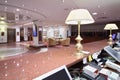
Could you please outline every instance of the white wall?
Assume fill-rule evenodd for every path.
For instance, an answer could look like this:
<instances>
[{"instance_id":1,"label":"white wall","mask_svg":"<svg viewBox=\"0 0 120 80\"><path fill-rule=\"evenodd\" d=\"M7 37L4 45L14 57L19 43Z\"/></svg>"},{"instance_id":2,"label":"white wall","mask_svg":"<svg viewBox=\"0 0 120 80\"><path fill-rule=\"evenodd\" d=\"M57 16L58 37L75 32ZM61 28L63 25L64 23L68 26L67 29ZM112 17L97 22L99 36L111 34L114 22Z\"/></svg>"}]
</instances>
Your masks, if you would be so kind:
<instances>
[{"instance_id":1,"label":"white wall","mask_svg":"<svg viewBox=\"0 0 120 80\"><path fill-rule=\"evenodd\" d=\"M0 25L0 43L6 43L7 41L7 27L3 26L5 25ZM2 37L2 32L4 35Z\"/></svg>"},{"instance_id":2,"label":"white wall","mask_svg":"<svg viewBox=\"0 0 120 80\"><path fill-rule=\"evenodd\" d=\"M71 26L68 26L68 28L67 26L68 36L71 36Z\"/></svg>"},{"instance_id":3,"label":"white wall","mask_svg":"<svg viewBox=\"0 0 120 80\"><path fill-rule=\"evenodd\" d=\"M49 27L47 30L47 38L53 38L54 36L54 28L53 27Z\"/></svg>"},{"instance_id":4,"label":"white wall","mask_svg":"<svg viewBox=\"0 0 120 80\"><path fill-rule=\"evenodd\" d=\"M67 38L67 28L65 27L59 27L59 35L63 36L61 37L63 38Z\"/></svg>"},{"instance_id":5,"label":"white wall","mask_svg":"<svg viewBox=\"0 0 120 80\"><path fill-rule=\"evenodd\" d=\"M47 37L48 38L59 38L61 34L62 39L63 38L67 38L67 31L69 30L68 27L64 26L50 26L48 27L43 27L43 34L45 31L46 35L47 36L43 36L43 38ZM57 33L57 34L56 35L56 33Z\"/></svg>"},{"instance_id":6,"label":"white wall","mask_svg":"<svg viewBox=\"0 0 120 80\"><path fill-rule=\"evenodd\" d=\"M28 28L26 27L24 27L24 41L28 41Z\"/></svg>"}]
</instances>

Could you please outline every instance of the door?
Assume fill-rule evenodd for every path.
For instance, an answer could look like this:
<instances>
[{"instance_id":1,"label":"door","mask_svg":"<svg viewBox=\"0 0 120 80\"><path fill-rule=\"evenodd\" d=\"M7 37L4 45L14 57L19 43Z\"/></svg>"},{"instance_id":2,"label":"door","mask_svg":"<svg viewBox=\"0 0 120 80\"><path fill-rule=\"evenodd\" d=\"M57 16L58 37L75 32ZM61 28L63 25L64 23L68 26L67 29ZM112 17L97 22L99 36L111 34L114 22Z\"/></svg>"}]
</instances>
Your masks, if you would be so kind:
<instances>
[{"instance_id":1,"label":"door","mask_svg":"<svg viewBox=\"0 0 120 80\"><path fill-rule=\"evenodd\" d=\"M16 40L16 36L15 38L16 32L16 30L14 29L7 29L7 37L8 43L15 42Z\"/></svg>"}]
</instances>

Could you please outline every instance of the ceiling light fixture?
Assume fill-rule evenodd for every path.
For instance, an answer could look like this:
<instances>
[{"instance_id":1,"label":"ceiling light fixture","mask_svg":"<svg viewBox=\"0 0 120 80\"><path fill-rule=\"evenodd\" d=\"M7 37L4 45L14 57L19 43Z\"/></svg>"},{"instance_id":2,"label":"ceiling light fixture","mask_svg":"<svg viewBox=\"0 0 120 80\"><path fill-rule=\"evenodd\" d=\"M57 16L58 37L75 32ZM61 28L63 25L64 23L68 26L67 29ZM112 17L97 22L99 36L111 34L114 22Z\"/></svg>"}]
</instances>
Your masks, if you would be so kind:
<instances>
[{"instance_id":1,"label":"ceiling light fixture","mask_svg":"<svg viewBox=\"0 0 120 80\"><path fill-rule=\"evenodd\" d=\"M17 8L16 11L20 11L21 10Z\"/></svg>"},{"instance_id":2,"label":"ceiling light fixture","mask_svg":"<svg viewBox=\"0 0 120 80\"><path fill-rule=\"evenodd\" d=\"M95 12L91 14L96 15L99 13Z\"/></svg>"},{"instance_id":3,"label":"ceiling light fixture","mask_svg":"<svg viewBox=\"0 0 120 80\"><path fill-rule=\"evenodd\" d=\"M5 0L5 4L6 3L9 1Z\"/></svg>"}]
</instances>

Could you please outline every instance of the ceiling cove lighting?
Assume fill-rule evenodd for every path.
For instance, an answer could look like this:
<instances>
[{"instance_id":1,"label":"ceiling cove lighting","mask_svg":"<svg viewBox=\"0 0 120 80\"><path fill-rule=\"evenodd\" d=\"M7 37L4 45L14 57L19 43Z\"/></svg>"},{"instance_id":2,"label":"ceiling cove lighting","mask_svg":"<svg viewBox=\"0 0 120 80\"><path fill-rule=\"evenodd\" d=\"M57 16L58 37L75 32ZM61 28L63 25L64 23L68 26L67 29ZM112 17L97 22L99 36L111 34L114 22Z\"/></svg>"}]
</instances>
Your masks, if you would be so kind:
<instances>
[{"instance_id":1,"label":"ceiling cove lighting","mask_svg":"<svg viewBox=\"0 0 120 80\"><path fill-rule=\"evenodd\" d=\"M9 9L13 9L13 11L10 11L10 12L16 13L16 11L22 14L21 12L23 11L29 11L29 13L36 14L39 15L42 19L46 19L48 17L41 12L38 11L37 9L36 11L33 10L32 9L28 9L22 6L23 5L25 6L23 3L20 8L20 6L12 5L11 4L0 4L0 6L2 5L3 7L5 7L4 11L8 11L9 12ZM8 9L9 6L9 9ZM30 14L27 14L30 15ZM15 10L14 9L15 9ZM24 15L24 14L23 15Z\"/></svg>"},{"instance_id":2,"label":"ceiling cove lighting","mask_svg":"<svg viewBox=\"0 0 120 80\"><path fill-rule=\"evenodd\" d=\"M88 10L84 9L75 9L71 11L68 16L65 22L67 24L78 25L78 35L75 40L77 41L76 48L76 54L77 56L85 54L84 53L83 50L82 52L83 47L81 43L81 40L83 40L81 36L80 35L80 24L87 24L94 23L94 20L90 14Z\"/></svg>"}]
</instances>

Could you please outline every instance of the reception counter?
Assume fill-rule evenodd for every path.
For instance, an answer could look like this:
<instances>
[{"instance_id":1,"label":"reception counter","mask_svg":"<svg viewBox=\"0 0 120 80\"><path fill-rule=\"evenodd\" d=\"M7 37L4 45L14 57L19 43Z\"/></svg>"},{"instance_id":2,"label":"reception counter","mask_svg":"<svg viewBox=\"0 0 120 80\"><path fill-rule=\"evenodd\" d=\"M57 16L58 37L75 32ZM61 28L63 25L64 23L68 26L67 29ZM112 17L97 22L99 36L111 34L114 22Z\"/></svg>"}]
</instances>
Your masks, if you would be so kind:
<instances>
[{"instance_id":1,"label":"reception counter","mask_svg":"<svg viewBox=\"0 0 120 80\"><path fill-rule=\"evenodd\" d=\"M65 48L61 47L57 47L57 48L58 49L54 49L54 53L53 54L50 50L49 52L48 50L49 54L41 54L43 55L39 57L43 59L42 63L40 67L40 71L42 71L35 77L37 77L45 73L50 71L63 65L67 65L65 66L69 67L79 62L85 57L96 52L100 51L102 49L107 45L107 41L105 40L100 40L102 41L98 41L89 43L84 43L83 45L83 49L84 51L88 51L91 53L81 56L75 56L75 50L76 52L75 45L71 45L68 47L63 47ZM42 56L45 56L45 58L44 60ZM52 47L55 48L56 48L56 47Z\"/></svg>"},{"instance_id":2,"label":"reception counter","mask_svg":"<svg viewBox=\"0 0 120 80\"><path fill-rule=\"evenodd\" d=\"M71 44L71 45L67 47L65 46L60 46L48 47L48 51L45 52L37 51L32 50L28 52L25 54L24 54L17 56L6 59L0 61L0 80L31 80L48 72L63 65L66 65L68 67L73 65L81 61L84 57L89 56L87 55L86 55L78 57L75 56L76 49L75 48L75 44ZM83 46L83 50L86 51L91 52L88 54L92 54L99 51L104 48L107 44L107 40L100 40L102 41L98 41L89 43L84 43Z\"/></svg>"}]
</instances>

